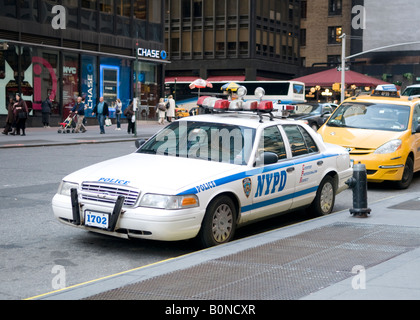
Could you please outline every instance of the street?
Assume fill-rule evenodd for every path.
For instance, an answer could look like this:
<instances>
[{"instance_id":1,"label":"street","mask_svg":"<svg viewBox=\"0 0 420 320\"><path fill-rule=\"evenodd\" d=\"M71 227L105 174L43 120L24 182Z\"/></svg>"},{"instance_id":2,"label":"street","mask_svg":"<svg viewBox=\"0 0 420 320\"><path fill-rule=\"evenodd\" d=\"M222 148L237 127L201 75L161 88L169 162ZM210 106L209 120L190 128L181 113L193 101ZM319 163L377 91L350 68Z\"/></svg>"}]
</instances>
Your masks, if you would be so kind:
<instances>
[{"instance_id":1,"label":"street","mask_svg":"<svg viewBox=\"0 0 420 320\"><path fill-rule=\"evenodd\" d=\"M0 299L5 300L24 299L59 289L57 285L57 267L65 271L64 283L60 281L59 286L70 286L118 273L182 255L198 249L193 241L173 242L175 243L137 240L130 241L103 236L62 225L53 216L51 201L58 187L60 180L66 175L80 168L105 160L133 152L135 148L133 141L102 144L6 149L0 151L0 160L2 164L2 175L0 179L0 197L1 201L0 214L2 221L0 225L0 250L1 254L0 267ZM238 230L236 238L244 237L301 221L307 217L299 212L248 226ZM369 185L368 198L370 202L376 202L395 195L420 191L420 175L416 174L409 190L395 190L389 184ZM348 210L352 205L352 195L350 189L337 196L334 212Z\"/></svg>"}]
</instances>

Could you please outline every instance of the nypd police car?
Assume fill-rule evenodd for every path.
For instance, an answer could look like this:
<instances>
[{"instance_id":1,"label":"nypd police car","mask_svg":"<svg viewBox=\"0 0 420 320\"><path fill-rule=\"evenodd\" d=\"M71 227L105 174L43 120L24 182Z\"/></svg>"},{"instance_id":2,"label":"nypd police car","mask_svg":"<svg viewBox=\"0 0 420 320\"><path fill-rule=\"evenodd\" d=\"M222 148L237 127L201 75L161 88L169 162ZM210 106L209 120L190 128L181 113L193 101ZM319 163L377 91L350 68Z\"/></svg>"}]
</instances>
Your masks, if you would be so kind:
<instances>
[{"instance_id":1,"label":"nypd police car","mask_svg":"<svg viewBox=\"0 0 420 320\"><path fill-rule=\"evenodd\" d=\"M215 113L184 118L170 124L140 146L134 153L87 167L64 177L52 202L54 214L62 223L98 233L127 238L138 238L171 241L196 238L206 247L221 244L231 240L237 227L255 221L300 208L308 207L315 215L325 215L332 212L336 195L347 187L344 182L353 175L348 152L341 147L324 143L318 134L305 124L291 120L266 117L255 112L267 112L274 105L266 101L257 102L256 111ZM229 103L222 100L214 103L214 111L228 108Z\"/></svg>"}]
</instances>

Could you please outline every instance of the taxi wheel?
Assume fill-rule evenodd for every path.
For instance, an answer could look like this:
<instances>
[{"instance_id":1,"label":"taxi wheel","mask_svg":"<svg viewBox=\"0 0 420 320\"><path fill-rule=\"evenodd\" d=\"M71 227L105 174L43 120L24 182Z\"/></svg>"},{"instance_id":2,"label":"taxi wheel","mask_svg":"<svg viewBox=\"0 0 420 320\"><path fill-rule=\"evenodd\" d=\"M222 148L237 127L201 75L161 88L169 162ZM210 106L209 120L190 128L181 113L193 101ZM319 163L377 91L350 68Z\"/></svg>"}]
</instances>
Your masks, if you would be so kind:
<instances>
[{"instance_id":1,"label":"taxi wheel","mask_svg":"<svg viewBox=\"0 0 420 320\"><path fill-rule=\"evenodd\" d=\"M211 202L207 209L198 238L202 246L209 247L229 242L233 237L236 227L236 208L232 200L227 196L221 196Z\"/></svg>"},{"instance_id":2,"label":"taxi wheel","mask_svg":"<svg viewBox=\"0 0 420 320\"><path fill-rule=\"evenodd\" d=\"M396 187L399 189L407 189L411 183L411 182L413 178L414 166L413 159L410 157L408 157L405 165L403 175L401 180L396 182Z\"/></svg>"},{"instance_id":3,"label":"taxi wheel","mask_svg":"<svg viewBox=\"0 0 420 320\"><path fill-rule=\"evenodd\" d=\"M335 203L335 199L336 191L334 180L331 176L326 176L322 181L317 191L316 196L310 208L311 213L312 213L316 216L322 216L330 214L332 211Z\"/></svg>"}]
</instances>

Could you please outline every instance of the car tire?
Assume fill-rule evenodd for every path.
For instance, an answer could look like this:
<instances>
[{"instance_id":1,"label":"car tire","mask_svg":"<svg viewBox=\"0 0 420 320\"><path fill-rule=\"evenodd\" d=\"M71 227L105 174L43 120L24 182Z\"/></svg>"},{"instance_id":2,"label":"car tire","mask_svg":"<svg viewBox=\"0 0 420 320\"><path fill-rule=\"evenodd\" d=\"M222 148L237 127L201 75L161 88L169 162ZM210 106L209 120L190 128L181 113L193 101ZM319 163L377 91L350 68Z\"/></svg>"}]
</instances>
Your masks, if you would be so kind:
<instances>
[{"instance_id":1,"label":"car tire","mask_svg":"<svg viewBox=\"0 0 420 320\"><path fill-rule=\"evenodd\" d=\"M233 238L236 228L236 222L237 210L232 200L227 196L220 196L213 200L209 205L206 211L198 238L202 246L206 248L229 242Z\"/></svg>"},{"instance_id":2,"label":"car tire","mask_svg":"<svg viewBox=\"0 0 420 320\"><path fill-rule=\"evenodd\" d=\"M402 178L400 181L396 182L396 187L401 190L406 189L409 187L412 181L414 172L414 163L412 158L410 157L408 157L406 163L404 167L404 170Z\"/></svg>"},{"instance_id":3,"label":"car tire","mask_svg":"<svg viewBox=\"0 0 420 320\"><path fill-rule=\"evenodd\" d=\"M310 209L311 214L317 217L327 215L331 213L334 207L335 202L336 190L334 179L330 176L326 176L321 182L317 191L316 196L314 200L309 209Z\"/></svg>"}]
</instances>

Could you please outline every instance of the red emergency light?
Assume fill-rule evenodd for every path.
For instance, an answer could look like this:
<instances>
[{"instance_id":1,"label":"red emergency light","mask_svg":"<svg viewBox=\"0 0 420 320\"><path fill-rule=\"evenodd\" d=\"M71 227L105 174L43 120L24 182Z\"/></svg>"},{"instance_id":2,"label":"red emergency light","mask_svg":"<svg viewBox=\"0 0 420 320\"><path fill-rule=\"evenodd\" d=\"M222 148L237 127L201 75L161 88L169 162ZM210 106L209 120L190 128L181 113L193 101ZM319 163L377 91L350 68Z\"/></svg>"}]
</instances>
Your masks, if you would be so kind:
<instances>
[{"instance_id":1,"label":"red emergency light","mask_svg":"<svg viewBox=\"0 0 420 320\"><path fill-rule=\"evenodd\" d=\"M273 110L273 102L271 101L261 101L258 106L258 111L262 112L266 112L266 113L274 111Z\"/></svg>"},{"instance_id":2,"label":"red emergency light","mask_svg":"<svg viewBox=\"0 0 420 320\"><path fill-rule=\"evenodd\" d=\"M227 111L229 108L229 104L231 103L227 100L223 100L219 99L221 100L216 100L213 108L214 110Z\"/></svg>"}]
</instances>

